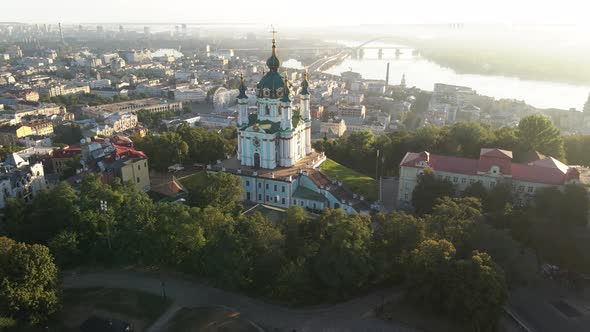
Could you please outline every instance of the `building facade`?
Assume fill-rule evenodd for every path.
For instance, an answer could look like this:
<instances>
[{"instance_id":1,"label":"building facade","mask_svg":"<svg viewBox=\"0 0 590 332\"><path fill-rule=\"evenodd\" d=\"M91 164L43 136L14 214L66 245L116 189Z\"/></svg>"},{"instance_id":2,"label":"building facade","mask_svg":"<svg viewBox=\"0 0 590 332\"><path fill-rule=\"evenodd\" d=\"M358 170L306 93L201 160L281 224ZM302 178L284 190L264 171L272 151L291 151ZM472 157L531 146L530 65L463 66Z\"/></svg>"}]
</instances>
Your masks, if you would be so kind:
<instances>
[{"instance_id":1,"label":"building facade","mask_svg":"<svg viewBox=\"0 0 590 332\"><path fill-rule=\"evenodd\" d=\"M551 157L547 157L527 163L512 163L512 152L499 149L484 149L480 151L480 159L472 159L432 154L425 151L417 153L407 152L400 164L400 172L398 192L398 208L411 208L411 200L413 191L417 184L418 176L427 168L431 168L437 178L449 181L453 184L458 192L463 192L469 185L479 182L487 189L491 189L501 183L510 185L515 199L515 203L519 205L526 204L536 193L539 189L551 186L561 187L570 183L578 183L580 173L576 168L570 167Z\"/></svg>"},{"instance_id":2,"label":"building facade","mask_svg":"<svg viewBox=\"0 0 590 332\"><path fill-rule=\"evenodd\" d=\"M5 208L7 198L21 198L26 202L30 202L39 191L47 188L47 183L45 179L43 164L39 163L31 165L17 154L13 153L7 157L7 160L0 165L1 169L0 176L0 209Z\"/></svg>"}]
</instances>

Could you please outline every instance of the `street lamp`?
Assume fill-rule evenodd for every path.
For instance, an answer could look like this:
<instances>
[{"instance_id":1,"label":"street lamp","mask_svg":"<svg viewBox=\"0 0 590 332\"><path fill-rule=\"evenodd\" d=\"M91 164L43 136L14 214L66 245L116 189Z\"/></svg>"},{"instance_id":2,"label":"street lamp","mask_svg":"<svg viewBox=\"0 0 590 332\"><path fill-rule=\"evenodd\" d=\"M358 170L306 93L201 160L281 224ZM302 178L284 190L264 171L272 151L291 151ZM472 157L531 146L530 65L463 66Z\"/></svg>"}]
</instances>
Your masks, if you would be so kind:
<instances>
[{"instance_id":1,"label":"street lamp","mask_svg":"<svg viewBox=\"0 0 590 332\"><path fill-rule=\"evenodd\" d=\"M107 239L109 250L113 249L112 248L111 246L110 231L109 223L107 219L105 219L105 221L107 232ZM107 200L100 200L100 211L104 214L106 214L108 210Z\"/></svg>"}]
</instances>

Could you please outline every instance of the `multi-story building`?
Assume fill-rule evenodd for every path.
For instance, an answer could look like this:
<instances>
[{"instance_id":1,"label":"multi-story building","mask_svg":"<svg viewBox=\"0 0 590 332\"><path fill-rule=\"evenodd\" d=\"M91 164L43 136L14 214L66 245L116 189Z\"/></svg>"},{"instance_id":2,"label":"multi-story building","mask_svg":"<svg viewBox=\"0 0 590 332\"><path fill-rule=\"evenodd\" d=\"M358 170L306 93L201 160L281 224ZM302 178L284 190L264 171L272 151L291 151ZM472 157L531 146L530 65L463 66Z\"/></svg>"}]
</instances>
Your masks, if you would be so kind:
<instances>
[{"instance_id":1,"label":"multi-story building","mask_svg":"<svg viewBox=\"0 0 590 332\"><path fill-rule=\"evenodd\" d=\"M86 94L90 93L90 86L86 84L82 85L67 85L57 84L44 89L45 94L49 97L54 97L64 95L64 96L68 95L79 94Z\"/></svg>"},{"instance_id":2,"label":"multi-story building","mask_svg":"<svg viewBox=\"0 0 590 332\"><path fill-rule=\"evenodd\" d=\"M53 152L51 159L54 172L58 174L63 174L65 170L70 169L72 161L79 160L81 152L81 148L73 146L67 146Z\"/></svg>"},{"instance_id":3,"label":"multi-story building","mask_svg":"<svg viewBox=\"0 0 590 332\"><path fill-rule=\"evenodd\" d=\"M207 97L207 93L203 90L199 88L196 88L192 89L178 89L174 91L174 99L178 101L185 102L203 102L205 101Z\"/></svg>"},{"instance_id":4,"label":"multi-story building","mask_svg":"<svg viewBox=\"0 0 590 332\"><path fill-rule=\"evenodd\" d=\"M343 118L347 118L364 119L366 115L366 107L363 105L339 105L338 108L338 113L339 117Z\"/></svg>"},{"instance_id":5,"label":"multi-story building","mask_svg":"<svg viewBox=\"0 0 590 332\"><path fill-rule=\"evenodd\" d=\"M129 146L123 146L115 144L106 139L96 139L94 142L88 142L84 141L81 147L80 161L85 170L100 174L105 182L110 182L117 178L124 182L130 182L139 190L148 192L150 189L149 169L147 157L144 153Z\"/></svg>"},{"instance_id":6,"label":"multi-story building","mask_svg":"<svg viewBox=\"0 0 590 332\"><path fill-rule=\"evenodd\" d=\"M81 113L86 116L99 119L100 118L104 118L109 115L107 114L136 112L141 110L145 110L151 112L178 111L182 110L183 105L182 102L169 102L168 100L159 98L151 98L147 99L143 99L102 105L85 107L81 109Z\"/></svg>"},{"instance_id":7,"label":"multi-story building","mask_svg":"<svg viewBox=\"0 0 590 332\"><path fill-rule=\"evenodd\" d=\"M324 121L320 122L320 133L327 136L328 137L339 137L343 136L347 129L346 125L344 120L340 119L338 120L332 120Z\"/></svg>"},{"instance_id":8,"label":"multi-story building","mask_svg":"<svg viewBox=\"0 0 590 332\"><path fill-rule=\"evenodd\" d=\"M19 138L23 138L32 135L32 131L29 126L21 125L8 125L0 125L0 145L12 145L16 144Z\"/></svg>"},{"instance_id":9,"label":"multi-story building","mask_svg":"<svg viewBox=\"0 0 590 332\"><path fill-rule=\"evenodd\" d=\"M31 165L17 154L12 152L0 166L0 209L4 209L7 198L21 198L26 202L30 202L39 191L47 188L47 183L45 179L43 164L39 163Z\"/></svg>"},{"instance_id":10,"label":"multi-story building","mask_svg":"<svg viewBox=\"0 0 590 332\"><path fill-rule=\"evenodd\" d=\"M423 172L425 168L430 168L438 178L451 182L456 188L458 192L465 190L468 186L479 181L485 188L491 189L502 182L510 185L516 200L515 204L523 205L532 198L540 188L555 186L561 187L567 184L579 182L579 172L575 167L570 167L551 157L547 157L527 163L512 163L512 151L485 148L481 150L479 159L463 158L433 154L425 151L417 153L407 152L400 164L400 172L398 194L398 207L403 208L411 207L412 192L417 184L418 175Z\"/></svg>"},{"instance_id":11,"label":"multi-story building","mask_svg":"<svg viewBox=\"0 0 590 332\"><path fill-rule=\"evenodd\" d=\"M26 126L30 127L32 135L39 136L48 136L53 135L54 131L53 122L49 120L32 120L34 121L30 121L26 122Z\"/></svg>"},{"instance_id":12,"label":"multi-story building","mask_svg":"<svg viewBox=\"0 0 590 332\"><path fill-rule=\"evenodd\" d=\"M150 62L152 58L152 54L150 50L146 49L142 50L136 50L124 51L120 51L119 54L126 62L132 64L146 62Z\"/></svg>"}]
</instances>

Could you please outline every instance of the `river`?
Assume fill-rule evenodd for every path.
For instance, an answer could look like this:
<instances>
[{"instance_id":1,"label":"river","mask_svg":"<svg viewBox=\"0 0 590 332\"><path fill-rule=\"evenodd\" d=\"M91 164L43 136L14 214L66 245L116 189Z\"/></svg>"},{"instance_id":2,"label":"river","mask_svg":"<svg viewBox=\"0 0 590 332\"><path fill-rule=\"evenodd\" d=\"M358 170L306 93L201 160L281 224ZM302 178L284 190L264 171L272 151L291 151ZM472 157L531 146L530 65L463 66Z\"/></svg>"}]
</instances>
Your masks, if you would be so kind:
<instances>
[{"instance_id":1,"label":"river","mask_svg":"<svg viewBox=\"0 0 590 332\"><path fill-rule=\"evenodd\" d=\"M378 59L378 49L366 49L362 59L353 59L349 57L341 63L330 68L324 72L336 75L349 70L358 72L366 79L385 79L386 68L388 61L390 65L390 84L399 84L401 77L405 73L407 86L415 86L424 90L432 90L435 83L443 83L470 87L476 90L479 94L494 97L498 99L504 98L522 100L529 104L539 108L556 108L567 109L574 108L581 110L590 92L590 86L578 85L547 81L525 80L514 77L492 75L462 74L417 55L413 55L413 50L406 46L387 43L376 42L366 45L370 47L399 47L402 54L397 57L395 49L383 49L383 59ZM361 45L359 41L336 41L347 46Z\"/></svg>"}]
</instances>

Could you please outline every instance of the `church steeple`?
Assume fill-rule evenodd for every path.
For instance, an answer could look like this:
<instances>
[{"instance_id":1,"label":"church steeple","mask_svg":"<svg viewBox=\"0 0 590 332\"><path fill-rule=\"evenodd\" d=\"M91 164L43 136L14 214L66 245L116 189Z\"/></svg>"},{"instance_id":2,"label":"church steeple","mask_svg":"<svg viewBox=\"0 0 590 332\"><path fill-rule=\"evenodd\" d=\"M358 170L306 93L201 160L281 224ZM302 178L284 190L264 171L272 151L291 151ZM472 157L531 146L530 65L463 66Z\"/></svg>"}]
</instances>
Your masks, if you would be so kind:
<instances>
[{"instance_id":1,"label":"church steeple","mask_svg":"<svg viewBox=\"0 0 590 332\"><path fill-rule=\"evenodd\" d=\"M244 82L243 75L244 74L240 73L240 81L239 90L239 94L237 98L240 99L248 98L246 94L246 87Z\"/></svg>"},{"instance_id":2,"label":"church steeple","mask_svg":"<svg viewBox=\"0 0 590 332\"><path fill-rule=\"evenodd\" d=\"M281 64L280 60L277 55L276 50L276 44L275 35L276 31L273 30L272 49L272 53L266 63L269 68L271 72L276 72L280 66Z\"/></svg>"},{"instance_id":3,"label":"church steeple","mask_svg":"<svg viewBox=\"0 0 590 332\"><path fill-rule=\"evenodd\" d=\"M287 77L287 75L286 74L284 81L284 91L283 96L281 99L282 102L286 103L290 103L291 101L289 95L290 95L289 84Z\"/></svg>"},{"instance_id":4,"label":"church steeple","mask_svg":"<svg viewBox=\"0 0 590 332\"><path fill-rule=\"evenodd\" d=\"M307 80L307 69L306 69L303 75L303 80L301 84L301 89L300 94L303 95L309 95L309 91L308 90L309 84Z\"/></svg>"}]
</instances>

